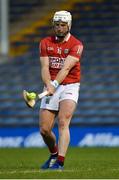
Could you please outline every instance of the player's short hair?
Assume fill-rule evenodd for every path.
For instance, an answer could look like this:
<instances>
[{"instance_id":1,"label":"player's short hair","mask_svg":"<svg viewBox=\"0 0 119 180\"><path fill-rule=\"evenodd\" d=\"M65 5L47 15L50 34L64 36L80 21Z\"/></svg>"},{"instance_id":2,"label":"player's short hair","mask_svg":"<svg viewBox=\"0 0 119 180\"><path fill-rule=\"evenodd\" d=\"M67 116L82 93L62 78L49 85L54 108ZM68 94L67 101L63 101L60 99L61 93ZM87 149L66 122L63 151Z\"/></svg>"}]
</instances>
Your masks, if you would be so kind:
<instances>
[{"instance_id":1,"label":"player's short hair","mask_svg":"<svg viewBox=\"0 0 119 180\"><path fill-rule=\"evenodd\" d=\"M67 11L63 10L61 11L59 11L55 12L54 16L53 17L53 23L59 21L63 22L67 22L67 23L69 27L69 31L71 29L72 17L71 13Z\"/></svg>"}]
</instances>

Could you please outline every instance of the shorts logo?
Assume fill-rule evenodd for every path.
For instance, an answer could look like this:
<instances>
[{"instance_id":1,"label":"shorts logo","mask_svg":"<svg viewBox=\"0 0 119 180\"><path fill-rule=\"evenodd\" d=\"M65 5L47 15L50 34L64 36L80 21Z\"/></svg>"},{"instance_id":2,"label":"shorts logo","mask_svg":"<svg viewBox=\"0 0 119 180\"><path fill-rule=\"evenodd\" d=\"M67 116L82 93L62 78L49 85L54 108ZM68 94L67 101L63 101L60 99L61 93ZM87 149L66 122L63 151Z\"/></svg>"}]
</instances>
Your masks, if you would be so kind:
<instances>
[{"instance_id":1,"label":"shorts logo","mask_svg":"<svg viewBox=\"0 0 119 180\"><path fill-rule=\"evenodd\" d=\"M49 95L47 98L46 96L46 104L49 104L50 100L50 99Z\"/></svg>"},{"instance_id":2,"label":"shorts logo","mask_svg":"<svg viewBox=\"0 0 119 180\"><path fill-rule=\"evenodd\" d=\"M69 92L64 93L66 94L73 95L71 94L73 93Z\"/></svg>"},{"instance_id":3,"label":"shorts logo","mask_svg":"<svg viewBox=\"0 0 119 180\"><path fill-rule=\"evenodd\" d=\"M69 50L70 49L64 49L64 54L68 54Z\"/></svg>"}]
</instances>

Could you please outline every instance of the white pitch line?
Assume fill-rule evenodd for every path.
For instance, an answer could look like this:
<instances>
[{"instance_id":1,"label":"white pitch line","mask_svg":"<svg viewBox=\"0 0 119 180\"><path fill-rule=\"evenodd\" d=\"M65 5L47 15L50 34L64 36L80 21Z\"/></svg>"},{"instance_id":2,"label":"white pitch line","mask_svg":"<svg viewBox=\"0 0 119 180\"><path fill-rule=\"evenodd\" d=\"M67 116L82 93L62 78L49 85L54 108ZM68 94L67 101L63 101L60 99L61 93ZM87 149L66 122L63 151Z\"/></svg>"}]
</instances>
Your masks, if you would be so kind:
<instances>
[{"instance_id":1,"label":"white pitch line","mask_svg":"<svg viewBox=\"0 0 119 180\"><path fill-rule=\"evenodd\" d=\"M0 171L0 174L7 174L5 173L10 174L21 173L25 174L32 173L46 173L57 172L61 173L62 172L76 172L77 171L78 173L78 170L25 170L27 171L20 170L22 171L18 170L13 170L9 171Z\"/></svg>"},{"instance_id":2,"label":"white pitch line","mask_svg":"<svg viewBox=\"0 0 119 180\"><path fill-rule=\"evenodd\" d=\"M12 174L19 173L23 174L36 173L52 173L55 172L53 173L57 172L59 173L66 172L70 172L68 173L74 172L74 173L81 171L79 170L76 169L76 170L71 169L73 170L67 170L69 169L65 170L66 169L62 170L24 170L26 171L20 170L13 170L9 171L11 170L7 171L0 171L0 174ZM88 168L90 169L86 169L86 171L92 171L95 169ZM111 169L111 171L119 171L119 167L118 169ZM80 170L82 171L83 171L85 170Z\"/></svg>"}]
</instances>

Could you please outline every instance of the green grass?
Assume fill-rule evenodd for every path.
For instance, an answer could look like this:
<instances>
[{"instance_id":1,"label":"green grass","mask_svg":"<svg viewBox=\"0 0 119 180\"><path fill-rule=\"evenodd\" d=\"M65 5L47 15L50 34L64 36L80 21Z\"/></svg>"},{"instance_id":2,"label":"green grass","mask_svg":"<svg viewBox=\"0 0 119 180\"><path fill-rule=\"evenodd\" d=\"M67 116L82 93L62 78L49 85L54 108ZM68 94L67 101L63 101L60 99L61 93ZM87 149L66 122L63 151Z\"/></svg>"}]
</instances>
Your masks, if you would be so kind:
<instances>
[{"instance_id":1,"label":"green grass","mask_svg":"<svg viewBox=\"0 0 119 180\"><path fill-rule=\"evenodd\" d=\"M39 166L47 159L48 153L47 149L45 148L41 149L37 148L19 149L0 149L0 178L5 179L3 178L9 179L7 178L16 179L49 179L67 179L80 178L84 179L89 178L91 179L96 178L96 179L101 178L108 178L106 179L113 178L119 178L119 148L72 148L70 147L68 151L65 163L65 167L64 171L60 172L56 171L41 171L39 170Z\"/></svg>"}]
</instances>

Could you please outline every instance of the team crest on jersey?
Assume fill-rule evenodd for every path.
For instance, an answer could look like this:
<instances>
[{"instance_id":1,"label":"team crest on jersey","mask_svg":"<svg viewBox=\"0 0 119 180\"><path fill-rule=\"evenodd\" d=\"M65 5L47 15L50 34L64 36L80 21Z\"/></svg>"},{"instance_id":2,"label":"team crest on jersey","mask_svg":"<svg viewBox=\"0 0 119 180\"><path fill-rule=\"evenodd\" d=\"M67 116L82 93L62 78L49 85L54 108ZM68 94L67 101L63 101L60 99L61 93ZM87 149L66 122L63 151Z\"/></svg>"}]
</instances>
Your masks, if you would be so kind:
<instances>
[{"instance_id":1,"label":"team crest on jersey","mask_svg":"<svg viewBox=\"0 0 119 180\"><path fill-rule=\"evenodd\" d=\"M69 50L70 49L64 49L64 54L68 54Z\"/></svg>"}]
</instances>

